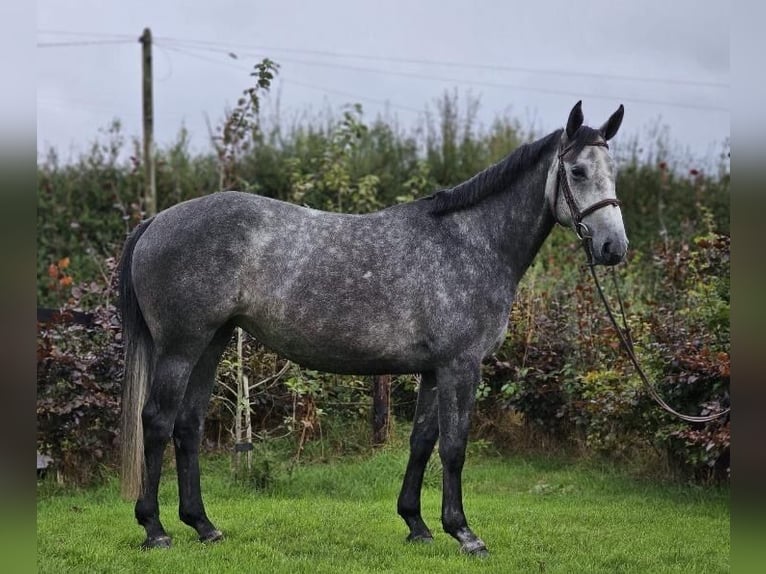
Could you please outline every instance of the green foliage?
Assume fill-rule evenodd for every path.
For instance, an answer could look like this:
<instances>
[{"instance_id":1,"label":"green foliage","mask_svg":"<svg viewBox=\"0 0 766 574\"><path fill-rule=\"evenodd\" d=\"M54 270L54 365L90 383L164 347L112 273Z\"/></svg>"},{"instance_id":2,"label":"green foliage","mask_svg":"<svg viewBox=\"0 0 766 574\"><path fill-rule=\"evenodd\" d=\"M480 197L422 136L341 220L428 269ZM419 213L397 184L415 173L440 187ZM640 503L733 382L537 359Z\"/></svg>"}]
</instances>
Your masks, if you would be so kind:
<instances>
[{"instance_id":1,"label":"green foliage","mask_svg":"<svg viewBox=\"0 0 766 574\"><path fill-rule=\"evenodd\" d=\"M692 246L683 243L674 255L666 253L656 259L656 264L667 271L660 284L672 291L673 298L656 298L655 317L649 318L655 340L651 348L655 357L655 367L661 391L677 408L692 409L703 406L703 413L716 412L729 405L730 363L729 285L730 267L730 239L713 231L694 239ZM656 438L663 440L671 460L681 471L703 480L729 475L730 426L728 417L702 425L682 425L665 413L656 413L657 427ZM671 276L679 285L669 285Z\"/></svg>"},{"instance_id":2,"label":"green foliage","mask_svg":"<svg viewBox=\"0 0 766 574\"><path fill-rule=\"evenodd\" d=\"M727 172L719 176L709 176L696 169L692 169L686 174L679 174L670 169L666 161L661 161L655 164L639 163L635 157L620 167L616 184L619 196L623 204L622 212L633 249L647 250L657 243L680 238L687 241L711 224L717 233L729 234L729 176ZM709 217L710 221L699 221L704 217Z\"/></svg>"},{"instance_id":3,"label":"green foliage","mask_svg":"<svg viewBox=\"0 0 766 574\"><path fill-rule=\"evenodd\" d=\"M462 111L457 91L445 93L441 99L437 101L437 119L428 114L425 129L425 155L434 181L441 187L450 187L468 179L478 172L501 159L523 142L522 129L518 123L506 117L497 117L488 131L482 130L477 124L476 119L480 101L469 96Z\"/></svg>"},{"instance_id":4,"label":"green foliage","mask_svg":"<svg viewBox=\"0 0 766 574\"><path fill-rule=\"evenodd\" d=\"M354 161L362 140L369 130L362 120L362 110L359 104L344 112L341 120L333 126L318 153L307 162L302 162L296 158L291 161L292 170L291 175L293 191L289 199L293 202L328 211L361 213L374 211L382 207L377 195L377 187L380 181L379 175L371 174L356 176L351 167Z\"/></svg>"},{"instance_id":5,"label":"green foliage","mask_svg":"<svg viewBox=\"0 0 766 574\"><path fill-rule=\"evenodd\" d=\"M65 303L64 296L47 278L50 265L64 258L70 258L69 272L76 282L104 281L104 260L117 254L129 228L140 219L140 169L133 157L127 165L119 165L118 158L125 143L119 122L115 121L101 135L107 139L94 142L87 155L83 155L76 163L61 166L55 152L51 151L46 160L38 169L37 216L37 267L38 271L37 294L39 304L55 307Z\"/></svg>"},{"instance_id":6,"label":"green foliage","mask_svg":"<svg viewBox=\"0 0 766 574\"><path fill-rule=\"evenodd\" d=\"M580 445L588 451L627 461L647 449L664 454L665 463L679 476L702 481L728 479L730 438L728 416L703 425L686 423L663 411L652 401L621 349L585 272L556 276L556 290L549 291L547 286L523 284L511 314L511 328L494 364L485 369L481 408L495 400L523 415L525 424L553 438ZM652 257L650 288L647 284L646 265L624 267L620 273L629 293L633 285L643 286L636 294L643 296L626 309L638 355L660 393L674 409L691 414L721 412L729 403L729 237L713 232L713 217L702 217L709 230L689 243L662 244ZM528 279L540 282L534 268ZM486 392L487 387L496 390L492 396ZM498 417L491 408L487 416Z\"/></svg>"},{"instance_id":7,"label":"green foliage","mask_svg":"<svg viewBox=\"0 0 766 574\"><path fill-rule=\"evenodd\" d=\"M224 120L217 130L217 134L211 137L216 153L219 166L219 190L232 189L249 189L248 181L239 176L237 169L242 157L250 151L260 132L260 95L270 90L271 83L280 66L270 59L266 58L254 66L254 71L249 75L256 78L255 84L244 90L234 109L227 112Z\"/></svg>"},{"instance_id":8,"label":"green foliage","mask_svg":"<svg viewBox=\"0 0 766 574\"><path fill-rule=\"evenodd\" d=\"M575 416L580 427L585 429L586 446L601 454L607 454L615 458L624 458L631 454L634 443L630 434L635 429L631 427L636 411L637 395L640 391L639 382L634 378L629 378L625 373L613 369L590 371L577 377L578 385L573 396L579 408Z\"/></svg>"},{"instance_id":9,"label":"green foliage","mask_svg":"<svg viewBox=\"0 0 766 574\"><path fill-rule=\"evenodd\" d=\"M249 467L242 464L237 473L232 473L233 479L239 483L254 491L267 492L273 489L284 477L288 467L273 447L272 441L259 441L254 446L253 450L249 453L251 457L251 463Z\"/></svg>"}]
</instances>

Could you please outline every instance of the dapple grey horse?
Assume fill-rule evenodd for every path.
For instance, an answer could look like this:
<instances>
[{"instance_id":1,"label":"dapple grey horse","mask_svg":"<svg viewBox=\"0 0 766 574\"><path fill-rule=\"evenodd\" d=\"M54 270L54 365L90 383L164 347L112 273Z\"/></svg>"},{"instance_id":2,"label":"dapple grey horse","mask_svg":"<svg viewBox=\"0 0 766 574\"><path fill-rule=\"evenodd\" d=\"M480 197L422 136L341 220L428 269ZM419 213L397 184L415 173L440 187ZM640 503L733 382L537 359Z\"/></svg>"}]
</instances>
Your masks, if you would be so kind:
<instances>
[{"instance_id":1,"label":"dapple grey horse","mask_svg":"<svg viewBox=\"0 0 766 574\"><path fill-rule=\"evenodd\" d=\"M242 327L268 348L309 369L352 374L422 373L410 445L411 449L397 508L409 528L409 541L429 541L433 535L421 517L420 498L424 469L438 439L443 471L442 526L468 554L486 555L486 544L469 528L462 506L461 475L481 361L502 343L516 287L555 223L574 228L579 236L588 235L593 263L612 265L624 259L628 243L615 191L615 166L605 143L617 133L623 117L622 105L598 130L585 126L579 101L570 113L566 127L518 148L504 159L461 184L425 198L364 215L328 213L246 193L223 192L180 203L141 223L126 240L120 267L120 294L126 356L122 411L123 495L136 500L135 517L146 530L145 548L170 546L170 539L160 521L157 495L164 449L171 437L175 448L181 520L195 529L203 543L223 537L206 515L201 494L198 455L200 435L219 359L236 325Z\"/></svg>"}]
</instances>

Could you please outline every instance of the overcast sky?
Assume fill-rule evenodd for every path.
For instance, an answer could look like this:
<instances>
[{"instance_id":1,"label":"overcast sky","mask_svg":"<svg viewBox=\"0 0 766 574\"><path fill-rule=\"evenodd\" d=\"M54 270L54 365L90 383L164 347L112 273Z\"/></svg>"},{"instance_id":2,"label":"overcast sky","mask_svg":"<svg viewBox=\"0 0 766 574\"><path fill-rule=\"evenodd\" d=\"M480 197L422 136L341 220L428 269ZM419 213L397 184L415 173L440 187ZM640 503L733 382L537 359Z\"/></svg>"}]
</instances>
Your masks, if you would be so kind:
<instances>
[{"instance_id":1,"label":"overcast sky","mask_svg":"<svg viewBox=\"0 0 766 574\"><path fill-rule=\"evenodd\" d=\"M645 139L656 124L667 125L672 141L701 159L714 160L730 134L729 0L560 0L534 1L488 0L323 0L252 0L248 1L158 0L37 0L38 85L37 100L38 154L53 145L63 160L75 158L113 118L120 118L127 136L141 136L141 68L139 36L146 25L154 33L155 131L159 146L173 141L184 123L197 150L207 144L206 114L215 123L248 84L251 66L265 56L282 65L271 100L272 110L278 94L282 118L359 101L368 120L387 111L404 127L416 124L423 111L447 90L457 89L461 96L471 94L481 99L479 120L486 125L497 115L506 113L543 133L563 126L573 103L582 98L587 123L599 126L621 102L626 108L622 137L637 134Z\"/></svg>"}]
</instances>

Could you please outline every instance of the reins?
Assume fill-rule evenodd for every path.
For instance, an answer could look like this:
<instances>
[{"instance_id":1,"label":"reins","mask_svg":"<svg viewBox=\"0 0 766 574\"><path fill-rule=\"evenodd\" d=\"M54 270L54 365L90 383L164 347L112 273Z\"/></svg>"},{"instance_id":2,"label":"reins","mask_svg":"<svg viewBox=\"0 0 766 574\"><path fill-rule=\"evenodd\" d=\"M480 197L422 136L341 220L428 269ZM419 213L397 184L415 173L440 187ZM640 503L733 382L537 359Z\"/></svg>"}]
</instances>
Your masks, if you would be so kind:
<instances>
[{"instance_id":1,"label":"reins","mask_svg":"<svg viewBox=\"0 0 766 574\"><path fill-rule=\"evenodd\" d=\"M554 200L554 218L559 189L562 190L572 216L573 227L586 253L587 264L607 314L627 355L637 372L652 399L667 412L685 421L696 423L703 423L712 421L730 413L730 407L713 415L701 416L693 416L680 413L668 405L653 386L638 361L634 349L614 268L610 269L613 282L617 296L623 327L620 326L606 297L596 272L591 245L592 237L587 226L581 221L585 216L599 209L610 205L619 206L620 202L616 199L607 199L597 202L580 212L578 208L570 188L563 163L563 156L571 149L571 144L558 154L559 165L558 170L558 183ZM592 145L608 147L607 142L595 142L587 145Z\"/></svg>"}]
</instances>

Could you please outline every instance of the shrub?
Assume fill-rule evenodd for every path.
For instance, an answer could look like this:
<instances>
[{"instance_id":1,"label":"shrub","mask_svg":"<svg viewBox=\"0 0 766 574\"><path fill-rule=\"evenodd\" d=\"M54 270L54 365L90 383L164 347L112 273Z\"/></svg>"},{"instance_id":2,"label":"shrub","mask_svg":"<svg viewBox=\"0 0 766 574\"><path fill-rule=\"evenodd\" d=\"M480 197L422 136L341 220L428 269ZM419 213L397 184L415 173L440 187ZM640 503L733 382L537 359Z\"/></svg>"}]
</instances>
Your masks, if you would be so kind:
<instances>
[{"instance_id":1,"label":"shrub","mask_svg":"<svg viewBox=\"0 0 766 574\"><path fill-rule=\"evenodd\" d=\"M521 414L528 429L571 444L581 442L590 451L625 460L647 445L663 453L673 472L683 477L702 481L727 479L729 472L730 433L728 416L705 424L687 423L660 409L649 396L621 349L603 311L593 304L593 289L571 275L556 275L557 289L551 293L538 284L522 286L511 314L511 327L494 364L485 368L485 380L479 402L480 407L497 402ZM714 231L713 218L702 209L703 220L709 231L689 243L668 241L659 246L652 260L654 278L627 312L637 352L659 393L679 412L709 414L719 412L729 405L729 238ZM629 286L647 283L646 265L620 271ZM530 282L539 282L537 269L531 269ZM490 416L498 416L489 408Z\"/></svg>"},{"instance_id":2,"label":"shrub","mask_svg":"<svg viewBox=\"0 0 766 574\"><path fill-rule=\"evenodd\" d=\"M57 318L52 323L38 324L37 353L37 450L51 456L60 477L76 484L88 484L98 479L105 465L111 464L116 445L123 360L120 329L108 286L93 282L72 287L70 296ZM90 310L91 321L87 324L71 322L72 313L83 311L82 302L86 300L99 301ZM115 261L108 259L106 263L111 270Z\"/></svg>"},{"instance_id":3,"label":"shrub","mask_svg":"<svg viewBox=\"0 0 766 574\"><path fill-rule=\"evenodd\" d=\"M729 406L730 362L729 292L730 258L730 238L710 231L695 239L692 245L684 244L673 254L665 250L656 257L655 264L665 271L662 286L674 295L658 301L650 321L655 342L653 346L660 391L677 410L695 410L702 406L704 414L719 412ZM656 412L657 440L665 442L668 454L674 464L682 473L705 480L729 477L730 430L729 417L723 417L706 424L682 424L666 413Z\"/></svg>"}]
</instances>

